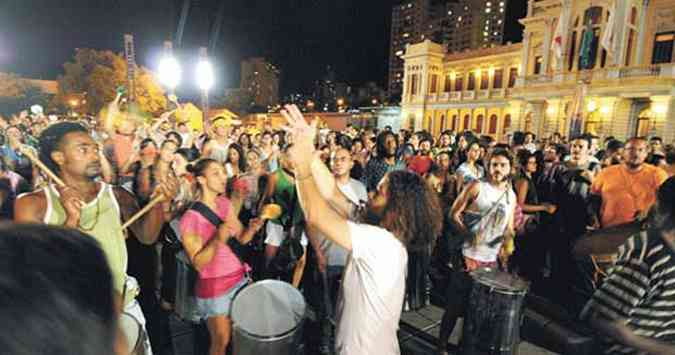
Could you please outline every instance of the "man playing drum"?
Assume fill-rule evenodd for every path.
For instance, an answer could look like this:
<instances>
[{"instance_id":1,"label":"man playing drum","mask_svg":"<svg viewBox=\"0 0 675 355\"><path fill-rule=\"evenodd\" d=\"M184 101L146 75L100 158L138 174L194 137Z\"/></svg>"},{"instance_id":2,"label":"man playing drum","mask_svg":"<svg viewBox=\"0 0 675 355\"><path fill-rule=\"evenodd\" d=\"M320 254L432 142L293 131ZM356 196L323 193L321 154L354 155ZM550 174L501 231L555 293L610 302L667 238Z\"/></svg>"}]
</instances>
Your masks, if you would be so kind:
<instances>
[{"instance_id":1,"label":"man playing drum","mask_svg":"<svg viewBox=\"0 0 675 355\"><path fill-rule=\"evenodd\" d=\"M514 235L513 228L513 219L515 210L516 198L509 181L513 158L507 150L497 149L490 156L487 180L475 180L465 187L454 203L450 212L452 221L459 234L451 237L460 238L464 235L473 235L472 240L466 240L462 247L463 264L454 267L464 269L454 272L448 288L447 305L442 321L438 346L439 353L446 353L447 341L453 330L457 320L464 312L471 288L471 279L468 273L482 267L496 268L499 257L505 266L509 251L507 247L511 242Z\"/></svg>"},{"instance_id":2,"label":"man playing drum","mask_svg":"<svg viewBox=\"0 0 675 355\"><path fill-rule=\"evenodd\" d=\"M349 254L347 265L345 269L338 308L336 346L336 353L353 355L370 354L400 354L397 333L403 303L408 252L429 248L432 241L440 232L442 219L437 196L420 176L406 171L394 171L385 175L368 207L371 215L379 221L372 225L348 221L346 216L340 215L331 205L341 206L338 210L351 210L353 204L340 191L332 174L315 153L316 128L307 124L302 114L296 106L290 105L281 112L288 122L289 130L293 136L294 144L289 153L296 175L295 181L307 223L331 241L347 250Z\"/></svg>"},{"instance_id":3,"label":"man playing drum","mask_svg":"<svg viewBox=\"0 0 675 355\"><path fill-rule=\"evenodd\" d=\"M126 275L127 265L126 235L122 227L123 220L127 220L137 212L138 206L135 197L125 190L96 180L101 173L101 164L99 160L99 147L83 126L70 122L63 122L52 125L40 135L40 159L65 183L66 187L58 187L51 185L39 190L18 197L15 206L15 222L44 223L78 229L91 236L100 243L112 272L115 306L118 311L131 314L144 326L145 320L140 305L134 300L138 292L137 282ZM130 227L132 233L143 244L153 244L157 239L164 221L164 203L160 203ZM178 184L172 178L160 183L156 192L164 197L164 201L171 201L176 194ZM150 351L150 344L146 342L146 350Z\"/></svg>"}]
</instances>

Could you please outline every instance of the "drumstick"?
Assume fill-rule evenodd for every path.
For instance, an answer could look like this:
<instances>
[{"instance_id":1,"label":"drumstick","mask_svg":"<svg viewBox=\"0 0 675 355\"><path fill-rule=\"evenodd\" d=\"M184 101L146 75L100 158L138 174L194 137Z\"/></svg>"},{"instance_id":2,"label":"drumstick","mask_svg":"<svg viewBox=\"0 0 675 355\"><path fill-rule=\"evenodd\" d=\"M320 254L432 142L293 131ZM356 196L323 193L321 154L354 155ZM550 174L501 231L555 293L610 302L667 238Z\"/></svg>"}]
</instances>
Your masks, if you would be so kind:
<instances>
[{"instance_id":1,"label":"drumstick","mask_svg":"<svg viewBox=\"0 0 675 355\"><path fill-rule=\"evenodd\" d=\"M128 220L122 225L122 230L124 230L134 223L158 204L164 200L164 196L160 194L160 195L151 200L149 203L135 214Z\"/></svg>"},{"instance_id":2,"label":"drumstick","mask_svg":"<svg viewBox=\"0 0 675 355\"><path fill-rule=\"evenodd\" d=\"M23 145L19 145L19 151L27 157L34 164L60 187L65 188L66 184L55 174L41 161L28 149Z\"/></svg>"}]
</instances>

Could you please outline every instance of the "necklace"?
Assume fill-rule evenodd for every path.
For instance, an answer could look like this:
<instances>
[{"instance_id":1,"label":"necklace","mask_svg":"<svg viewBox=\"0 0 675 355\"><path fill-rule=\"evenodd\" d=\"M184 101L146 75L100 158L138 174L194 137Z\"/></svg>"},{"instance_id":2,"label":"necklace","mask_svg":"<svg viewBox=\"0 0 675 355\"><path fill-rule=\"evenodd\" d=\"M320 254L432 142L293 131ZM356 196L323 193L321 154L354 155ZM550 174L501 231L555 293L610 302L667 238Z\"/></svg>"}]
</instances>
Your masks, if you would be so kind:
<instances>
[{"instance_id":1,"label":"necklace","mask_svg":"<svg viewBox=\"0 0 675 355\"><path fill-rule=\"evenodd\" d=\"M100 215L100 200L97 195L96 210L95 218L93 224L89 227L84 227L81 223L79 227L82 231L89 232L93 230L96 226L98 222Z\"/></svg>"}]
</instances>

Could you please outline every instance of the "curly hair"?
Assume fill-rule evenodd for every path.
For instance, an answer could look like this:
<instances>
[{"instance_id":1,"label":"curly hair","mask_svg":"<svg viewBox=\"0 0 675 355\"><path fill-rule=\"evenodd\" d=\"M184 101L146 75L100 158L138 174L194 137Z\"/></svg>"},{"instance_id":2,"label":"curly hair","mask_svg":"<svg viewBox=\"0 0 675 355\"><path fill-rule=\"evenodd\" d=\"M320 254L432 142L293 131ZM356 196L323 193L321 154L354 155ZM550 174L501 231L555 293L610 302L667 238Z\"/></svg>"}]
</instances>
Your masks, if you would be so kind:
<instances>
[{"instance_id":1,"label":"curly hair","mask_svg":"<svg viewBox=\"0 0 675 355\"><path fill-rule=\"evenodd\" d=\"M69 133L78 132L88 133L87 129L79 123L67 122L60 122L52 125L43 131L39 138L39 158L49 169L58 174L60 170L58 166L51 157L51 153L59 149L64 137Z\"/></svg>"},{"instance_id":2,"label":"curly hair","mask_svg":"<svg viewBox=\"0 0 675 355\"><path fill-rule=\"evenodd\" d=\"M382 226L395 235L402 241L409 251L413 252L417 251L430 250L437 237L441 232L443 218L438 197L421 177L414 173L400 170L388 173L388 201L383 213Z\"/></svg>"}]
</instances>

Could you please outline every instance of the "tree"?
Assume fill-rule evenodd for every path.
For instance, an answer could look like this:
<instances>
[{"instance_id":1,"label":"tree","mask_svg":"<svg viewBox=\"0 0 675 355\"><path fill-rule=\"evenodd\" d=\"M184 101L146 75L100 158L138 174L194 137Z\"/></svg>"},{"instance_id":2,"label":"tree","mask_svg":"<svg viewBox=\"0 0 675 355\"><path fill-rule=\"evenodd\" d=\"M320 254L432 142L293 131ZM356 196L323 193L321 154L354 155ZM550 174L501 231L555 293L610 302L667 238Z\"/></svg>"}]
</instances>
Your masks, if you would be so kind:
<instances>
[{"instance_id":1,"label":"tree","mask_svg":"<svg viewBox=\"0 0 675 355\"><path fill-rule=\"evenodd\" d=\"M105 105L113 100L116 94L116 88L127 83L127 63L123 57L110 51L101 51L90 49L77 49L73 61L64 64L64 75L58 76L59 92L52 102L54 106L66 110L70 109L70 102L73 97L83 97L87 99L80 102L82 111L95 114L99 112ZM167 100L161 87L148 69L139 66L135 72L136 102L141 110L154 114L164 111L167 104Z\"/></svg>"},{"instance_id":2,"label":"tree","mask_svg":"<svg viewBox=\"0 0 675 355\"><path fill-rule=\"evenodd\" d=\"M17 74L0 74L0 114L7 116L18 113L23 110L27 110L33 105L40 105L45 109L49 101L49 95L42 92L40 88L32 84L27 80L20 78Z\"/></svg>"}]
</instances>

